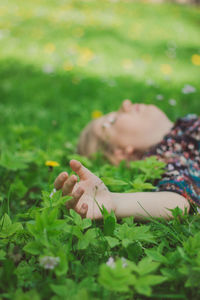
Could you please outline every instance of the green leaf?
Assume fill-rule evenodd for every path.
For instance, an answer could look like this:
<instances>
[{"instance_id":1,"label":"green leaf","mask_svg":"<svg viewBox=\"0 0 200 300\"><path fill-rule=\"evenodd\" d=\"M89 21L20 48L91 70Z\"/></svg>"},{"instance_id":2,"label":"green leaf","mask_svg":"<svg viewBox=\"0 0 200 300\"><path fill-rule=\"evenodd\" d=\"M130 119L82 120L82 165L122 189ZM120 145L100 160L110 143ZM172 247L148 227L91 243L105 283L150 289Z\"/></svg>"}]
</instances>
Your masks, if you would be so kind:
<instances>
[{"instance_id":1,"label":"green leaf","mask_svg":"<svg viewBox=\"0 0 200 300\"><path fill-rule=\"evenodd\" d=\"M110 247L110 248L114 248L116 246L120 244L119 240L115 238L109 236L105 236L105 238L107 241Z\"/></svg>"},{"instance_id":2,"label":"green leaf","mask_svg":"<svg viewBox=\"0 0 200 300\"><path fill-rule=\"evenodd\" d=\"M68 270L68 261L67 257L68 253L68 250L66 246L64 246L57 250L56 255L60 258L60 262L59 263L57 267L56 265L55 272L58 277L59 276L63 276L67 274Z\"/></svg>"},{"instance_id":3,"label":"green leaf","mask_svg":"<svg viewBox=\"0 0 200 300\"><path fill-rule=\"evenodd\" d=\"M146 182L148 179L149 181L154 182L156 178L157 179L161 178L161 175L165 172L165 168L166 164L163 162L159 161L157 157L156 156L152 156L145 159L146 160L142 160L134 161L130 162L130 166L132 170L137 170L143 174Z\"/></svg>"},{"instance_id":4,"label":"green leaf","mask_svg":"<svg viewBox=\"0 0 200 300\"><path fill-rule=\"evenodd\" d=\"M12 223L10 218L8 214L6 212L2 218L1 217L0 224L0 229L3 230L8 230L10 227Z\"/></svg>"},{"instance_id":5,"label":"green leaf","mask_svg":"<svg viewBox=\"0 0 200 300\"><path fill-rule=\"evenodd\" d=\"M107 216L104 220L104 234L107 236L112 236L114 232L116 224L116 217L112 215Z\"/></svg>"},{"instance_id":6,"label":"green leaf","mask_svg":"<svg viewBox=\"0 0 200 300\"><path fill-rule=\"evenodd\" d=\"M129 216L129 217L122 218L122 222L127 224L129 226L133 226L134 222L134 217L133 216Z\"/></svg>"},{"instance_id":7,"label":"green leaf","mask_svg":"<svg viewBox=\"0 0 200 300\"><path fill-rule=\"evenodd\" d=\"M100 268L98 280L100 284L104 286L106 289L117 292L127 292L131 289L129 287L134 284L136 277L132 273L130 268L128 267L124 267L121 259L119 259L114 263L113 267L105 264L101 265Z\"/></svg>"},{"instance_id":8,"label":"green leaf","mask_svg":"<svg viewBox=\"0 0 200 300\"><path fill-rule=\"evenodd\" d=\"M42 206L45 208L58 207L65 205L66 202L72 199L72 197L70 196L62 196L62 190L58 190L51 195L51 193L46 191L42 191Z\"/></svg>"},{"instance_id":9,"label":"green leaf","mask_svg":"<svg viewBox=\"0 0 200 300\"><path fill-rule=\"evenodd\" d=\"M152 290L150 286L144 283L142 279L141 280L139 279L135 285L135 287L134 285L136 291L140 294L147 296L151 296Z\"/></svg>"},{"instance_id":10,"label":"green leaf","mask_svg":"<svg viewBox=\"0 0 200 300\"><path fill-rule=\"evenodd\" d=\"M19 170L23 170L27 168L29 160L25 159L27 158L23 156L25 155L15 152L16 153L12 153L7 150L8 151L2 151L0 159L0 166L1 166L9 170L15 171Z\"/></svg>"},{"instance_id":11,"label":"green leaf","mask_svg":"<svg viewBox=\"0 0 200 300\"><path fill-rule=\"evenodd\" d=\"M10 217L5 213L1 219L0 222L0 237L2 238L6 238L14 234L18 231L19 231L24 228L23 227L22 224L17 222L12 224Z\"/></svg>"},{"instance_id":12,"label":"green leaf","mask_svg":"<svg viewBox=\"0 0 200 300\"><path fill-rule=\"evenodd\" d=\"M152 262L151 258L145 257L138 263L137 268L138 266L137 271L137 273L141 276L143 276L147 274L151 273L157 269L159 267L160 263L156 262Z\"/></svg>"},{"instance_id":13,"label":"green leaf","mask_svg":"<svg viewBox=\"0 0 200 300\"><path fill-rule=\"evenodd\" d=\"M5 259L6 253L5 251L1 249L0 252L0 261Z\"/></svg>"},{"instance_id":14,"label":"green leaf","mask_svg":"<svg viewBox=\"0 0 200 300\"><path fill-rule=\"evenodd\" d=\"M125 249L126 248L131 244L134 242L130 239L126 238L125 238L123 239L122 240L122 245Z\"/></svg>"},{"instance_id":15,"label":"green leaf","mask_svg":"<svg viewBox=\"0 0 200 300\"><path fill-rule=\"evenodd\" d=\"M156 285L163 283L166 279L165 277L157 275L149 275L142 277L138 278L136 282L134 288L135 286L136 291L140 294L148 296L151 296L151 292L152 292L151 286Z\"/></svg>"},{"instance_id":16,"label":"green leaf","mask_svg":"<svg viewBox=\"0 0 200 300\"><path fill-rule=\"evenodd\" d=\"M18 289L15 294L13 300L39 300L41 299L39 295L36 290L33 289L29 291L25 292L24 292L20 289Z\"/></svg>"},{"instance_id":17,"label":"green leaf","mask_svg":"<svg viewBox=\"0 0 200 300\"><path fill-rule=\"evenodd\" d=\"M110 187L117 186L127 186L128 184L128 183L124 181L119 179L115 179L110 177L101 177L101 179L104 183L106 185Z\"/></svg>"},{"instance_id":18,"label":"green leaf","mask_svg":"<svg viewBox=\"0 0 200 300\"><path fill-rule=\"evenodd\" d=\"M23 198L27 192L28 191L28 187L26 186L22 180L17 177L16 176L14 183L12 183L12 187L11 188L12 194L17 195L18 198Z\"/></svg>"},{"instance_id":19,"label":"green leaf","mask_svg":"<svg viewBox=\"0 0 200 300\"><path fill-rule=\"evenodd\" d=\"M86 229L92 226L92 220L88 218L84 218L82 221L82 229Z\"/></svg>"},{"instance_id":20,"label":"green leaf","mask_svg":"<svg viewBox=\"0 0 200 300\"><path fill-rule=\"evenodd\" d=\"M200 232L199 232L194 235L195 236L190 236L183 244L183 246L188 256L189 255L191 257L196 256L196 255L198 252L200 248Z\"/></svg>"},{"instance_id":21,"label":"green leaf","mask_svg":"<svg viewBox=\"0 0 200 300\"><path fill-rule=\"evenodd\" d=\"M167 258L160 253L159 254L158 250L154 249L145 249L145 253L146 253L148 257L155 261L162 263L164 263L164 264L168 262Z\"/></svg>"},{"instance_id":22,"label":"green leaf","mask_svg":"<svg viewBox=\"0 0 200 300\"><path fill-rule=\"evenodd\" d=\"M156 242L155 241L153 234L150 232L150 228L149 227L144 225L135 227L129 227L127 223L124 223L124 224L117 226L114 235L121 240L125 240L126 239L132 241L132 242L137 241L144 241L152 243ZM125 242L126 244L126 241Z\"/></svg>"},{"instance_id":23,"label":"green leaf","mask_svg":"<svg viewBox=\"0 0 200 300\"><path fill-rule=\"evenodd\" d=\"M43 251L44 248L43 248L42 244L36 241L31 241L33 242L26 243L28 244L24 246L23 250L33 255L40 255Z\"/></svg>"},{"instance_id":24,"label":"green leaf","mask_svg":"<svg viewBox=\"0 0 200 300\"><path fill-rule=\"evenodd\" d=\"M78 242L77 248L80 250L86 249L89 245L90 244L94 244L96 241L95 240L97 236L97 232L95 228L90 228L92 229L88 229L87 231Z\"/></svg>"},{"instance_id":25,"label":"green leaf","mask_svg":"<svg viewBox=\"0 0 200 300\"><path fill-rule=\"evenodd\" d=\"M158 275L148 275L143 277L142 276L142 281L146 283L147 285L151 285L152 286L156 285L160 284L159 285L165 281L166 281L166 278L162 276Z\"/></svg>"},{"instance_id":26,"label":"green leaf","mask_svg":"<svg viewBox=\"0 0 200 300\"><path fill-rule=\"evenodd\" d=\"M177 280L180 275L180 274L176 269L168 268L163 268L162 267L161 272L165 277L166 279L167 277L168 281L177 281Z\"/></svg>"},{"instance_id":27,"label":"green leaf","mask_svg":"<svg viewBox=\"0 0 200 300\"><path fill-rule=\"evenodd\" d=\"M63 231L75 236L79 239L81 239L83 236L83 234L80 227L73 225L68 225L64 227L63 226Z\"/></svg>"},{"instance_id":28,"label":"green leaf","mask_svg":"<svg viewBox=\"0 0 200 300\"><path fill-rule=\"evenodd\" d=\"M143 181L145 180L140 177L139 177L135 179L131 184L133 188L132 187L131 191L129 190L128 192L139 192L147 190L152 190L156 188L155 186L154 186L150 183L145 182Z\"/></svg>"},{"instance_id":29,"label":"green leaf","mask_svg":"<svg viewBox=\"0 0 200 300\"><path fill-rule=\"evenodd\" d=\"M72 216L73 220L76 225L81 226L83 221L82 220L81 216L77 213L74 211L76 210L70 209L70 215Z\"/></svg>"}]
</instances>

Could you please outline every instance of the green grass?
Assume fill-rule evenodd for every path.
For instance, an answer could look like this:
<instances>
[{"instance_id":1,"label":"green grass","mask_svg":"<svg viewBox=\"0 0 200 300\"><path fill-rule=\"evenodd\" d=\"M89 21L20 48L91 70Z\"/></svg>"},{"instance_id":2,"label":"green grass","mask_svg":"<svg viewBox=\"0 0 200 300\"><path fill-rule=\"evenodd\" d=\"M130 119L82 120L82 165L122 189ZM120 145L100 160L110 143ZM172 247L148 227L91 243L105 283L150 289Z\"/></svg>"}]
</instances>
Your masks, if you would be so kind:
<instances>
[{"instance_id":1,"label":"green grass","mask_svg":"<svg viewBox=\"0 0 200 300\"><path fill-rule=\"evenodd\" d=\"M78 216L73 215L71 221L59 196L56 203L59 213L49 226L49 243L41 239L43 226L34 237L28 224L36 220L36 212L39 211L43 224L47 223L45 214L41 214L41 207L49 209L41 194L42 190L49 194L54 179L60 171L69 170L68 161L75 151L77 139L81 130L91 119L91 115L94 110L99 110L105 113L117 109L123 99L129 98L133 101L156 104L168 114L172 121L188 113L200 113L199 99L200 95L199 81L200 75L200 66L192 64L192 56L200 53L199 27L200 21L200 9L196 7L174 5L170 4L156 5L145 2L95 0L89 1L38 1L2 1L0 5L0 176L1 180L0 195L0 218L2 217L0 232L0 299L69 299L114 299L145 299L149 297L153 299L199 299L198 287L200 275L199 252L200 248L198 235L200 224L198 216L177 217L171 222L151 220L147 225L142 224L134 227L136 231L147 230L142 239L132 242L128 246L114 232L110 236L120 241L113 249L105 238L105 224L88 224L90 241L88 236L81 244L79 240L87 230L76 224ZM153 260L150 265L155 262L161 263L150 275L165 276L165 281L154 286L150 292L143 284L142 294L138 283L133 286L130 292L119 292L114 281L112 283L114 287L111 292L105 282L106 278L110 281L115 275L110 276L102 263L106 262L109 256L120 257L124 256L137 264L147 256ZM94 161L85 161L95 173L124 180L133 179L133 174L122 166L117 170L104 164L107 163L98 156ZM59 256L62 262L63 269L56 268L52 271L45 270L40 266L39 259L42 255ZM41 250L36 255L22 248L33 240ZM45 165L46 160L56 160L61 165L50 172ZM58 221L62 225L56 238L52 233L51 225ZM183 94L182 89L187 84L192 85L197 90L190 94ZM115 225L117 231L126 221L131 232L134 221L124 220ZM68 231L79 226L79 235ZM4 213L9 214L14 226L10 225ZM4 220L7 220L5 232L1 235ZM176 106L170 105L169 99L176 99ZM158 100L158 95L163 95L163 100ZM143 280L139 273L134 275ZM118 263L118 271L123 273ZM167 260L162 259L161 255L166 256ZM96 239L96 244L91 240Z\"/></svg>"}]
</instances>

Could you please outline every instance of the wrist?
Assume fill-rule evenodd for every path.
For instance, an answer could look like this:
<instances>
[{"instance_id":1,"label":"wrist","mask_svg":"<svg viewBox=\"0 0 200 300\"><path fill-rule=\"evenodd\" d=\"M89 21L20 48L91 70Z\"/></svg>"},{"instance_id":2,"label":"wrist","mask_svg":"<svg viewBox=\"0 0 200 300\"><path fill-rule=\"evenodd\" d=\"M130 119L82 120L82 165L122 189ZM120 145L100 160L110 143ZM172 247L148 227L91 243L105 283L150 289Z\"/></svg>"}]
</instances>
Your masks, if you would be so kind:
<instances>
[{"instance_id":1,"label":"wrist","mask_svg":"<svg viewBox=\"0 0 200 300\"><path fill-rule=\"evenodd\" d=\"M112 205L112 209L114 212L117 218L117 203L119 202L116 201L117 197L117 193L110 192L110 196Z\"/></svg>"}]
</instances>

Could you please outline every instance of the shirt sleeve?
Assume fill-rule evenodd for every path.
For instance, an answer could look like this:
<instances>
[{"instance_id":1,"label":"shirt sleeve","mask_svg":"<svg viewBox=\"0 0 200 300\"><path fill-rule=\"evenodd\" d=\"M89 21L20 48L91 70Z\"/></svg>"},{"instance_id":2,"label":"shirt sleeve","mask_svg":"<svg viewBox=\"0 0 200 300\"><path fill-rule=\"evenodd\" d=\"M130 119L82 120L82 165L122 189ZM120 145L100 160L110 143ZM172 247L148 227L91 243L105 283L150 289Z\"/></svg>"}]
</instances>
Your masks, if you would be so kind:
<instances>
[{"instance_id":1,"label":"shirt sleeve","mask_svg":"<svg viewBox=\"0 0 200 300\"><path fill-rule=\"evenodd\" d=\"M163 139L160 143L151 148L149 152L147 152L146 156L156 155L158 159L166 163L165 172L160 180L156 181L155 184L158 188L154 191L169 191L177 193L185 197L191 204L194 203L200 207L200 117L189 114L182 118L178 119L171 130Z\"/></svg>"},{"instance_id":2,"label":"shirt sleeve","mask_svg":"<svg viewBox=\"0 0 200 300\"><path fill-rule=\"evenodd\" d=\"M194 203L200 206L200 180L199 176L195 176L197 175L192 165L190 167L185 169L185 172L181 172L177 169L175 169L174 165L170 163L168 163L166 167L166 172L162 177L162 179L156 184L157 186L156 191L169 191L177 193L185 197L191 204Z\"/></svg>"}]
</instances>

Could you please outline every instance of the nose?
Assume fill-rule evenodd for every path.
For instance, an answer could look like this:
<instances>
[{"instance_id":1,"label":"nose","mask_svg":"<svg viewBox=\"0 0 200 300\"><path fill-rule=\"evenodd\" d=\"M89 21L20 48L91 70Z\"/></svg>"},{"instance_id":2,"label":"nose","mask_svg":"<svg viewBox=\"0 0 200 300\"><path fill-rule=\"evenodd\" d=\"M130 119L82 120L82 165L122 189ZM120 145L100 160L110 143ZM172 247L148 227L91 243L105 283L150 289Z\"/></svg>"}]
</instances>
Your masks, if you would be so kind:
<instances>
[{"instance_id":1,"label":"nose","mask_svg":"<svg viewBox=\"0 0 200 300\"><path fill-rule=\"evenodd\" d=\"M128 99L127 99L123 101L121 107L120 106L120 111L125 112L129 112L130 109L132 105L132 102Z\"/></svg>"}]
</instances>

